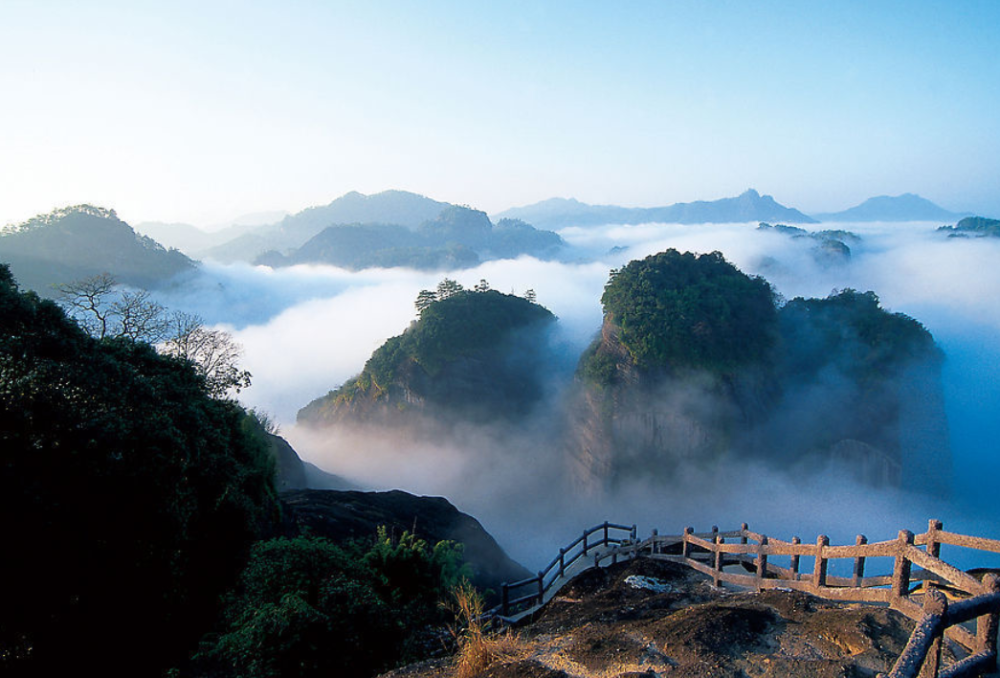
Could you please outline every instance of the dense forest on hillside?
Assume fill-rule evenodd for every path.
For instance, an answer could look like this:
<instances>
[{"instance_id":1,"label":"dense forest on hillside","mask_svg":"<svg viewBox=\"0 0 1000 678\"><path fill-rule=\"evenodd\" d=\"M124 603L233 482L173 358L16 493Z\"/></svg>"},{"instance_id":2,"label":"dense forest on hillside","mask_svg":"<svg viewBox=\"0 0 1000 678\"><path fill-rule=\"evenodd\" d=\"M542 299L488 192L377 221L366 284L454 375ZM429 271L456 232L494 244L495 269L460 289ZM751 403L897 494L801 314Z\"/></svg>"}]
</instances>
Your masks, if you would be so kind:
<instances>
[{"instance_id":1,"label":"dense forest on hillside","mask_svg":"<svg viewBox=\"0 0 1000 678\"><path fill-rule=\"evenodd\" d=\"M191 361L157 353L151 345L125 337L92 338L53 302L20 291L8 268L0 267L0 505L9 546L0 560L0 577L8 584L0 616L0 673L6 676L67 676L85 665L105 676L156 676L174 667L172 675L252 677L314 676L333 671L345 676L368 676L426 652L423 636L445 619L438 604L465 574L460 547L453 543L428 544L412 534L381 534L341 544L302 534L285 523L274 485L275 462L263 420L213 391Z\"/></svg>"}]
</instances>

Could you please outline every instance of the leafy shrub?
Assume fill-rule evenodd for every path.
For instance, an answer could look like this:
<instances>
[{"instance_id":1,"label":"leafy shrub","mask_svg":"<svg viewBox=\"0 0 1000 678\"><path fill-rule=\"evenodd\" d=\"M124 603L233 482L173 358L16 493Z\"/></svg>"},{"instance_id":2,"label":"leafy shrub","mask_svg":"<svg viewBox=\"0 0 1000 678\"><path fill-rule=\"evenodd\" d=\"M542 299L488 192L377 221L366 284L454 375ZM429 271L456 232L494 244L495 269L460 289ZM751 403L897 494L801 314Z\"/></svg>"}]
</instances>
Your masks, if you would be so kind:
<instances>
[{"instance_id":1,"label":"leafy shrub","mask_svg":"<svg viewBox=\"0 0 1000 678\"><path fill-rule=\"evenodd\" d=\"M422 631L443 620L437 603L464 574L459 546L443 541L431 548L408 532L393 540L382 528L374 541L339 545L322 538L304 536L274 539L256 544L236 590L229 598L223 616L224 632L209 643L196 659L199 672L254 678L333 675L349 677L371 676L402 661L421 657Z\"/></svg>"}]
</instances>

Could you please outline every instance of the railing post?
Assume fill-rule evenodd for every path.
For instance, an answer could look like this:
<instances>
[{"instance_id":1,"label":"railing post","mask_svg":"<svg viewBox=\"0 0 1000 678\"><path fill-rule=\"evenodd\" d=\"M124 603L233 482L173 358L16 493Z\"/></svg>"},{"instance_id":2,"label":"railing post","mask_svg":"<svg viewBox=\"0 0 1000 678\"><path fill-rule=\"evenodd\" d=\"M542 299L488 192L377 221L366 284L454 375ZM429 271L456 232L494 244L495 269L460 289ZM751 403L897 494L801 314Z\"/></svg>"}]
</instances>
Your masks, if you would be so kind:
<instances>
[{"instance_id":1,"label":"railing post","mask_svg":"<svg viewBox=\"0 0 1000 678\"><path fill-rule=\"evenodd\" d=\"M657 541L658 533L658 528L653 528L651 536L651 555L656 555L659 550L658 539Z\"/></svg>"},{"instance_id":2,"label":"railing post","mask_svg":"<svg viewBox=\"0 0 1000 678\"><path fill-rule=\"evenodd\" d=\"M604 545L607 545L609 541L609 522L605 521L603 525L603 535Z\"/></svg>"},{"instance_id":3,"label":"railing post","mask_svg":"<svg viewBox=\"0 0 1000 678\"><path fill-rule=\"evenodd\" d=\"M637 525L633 524L631 528L630 537L634 543L637 539Z\"/></svg>"},{"instance_id":4,"label":"railing post","mask_svg":"<svg viewBox=\"0 0 1000 678\"><path fill-rule=\"evenodd\" d=\"M977 631L978 651L987 652L992 657L984 670L985 673L995 672L997 668L997 642L998 626L1000 626L1000 615L995 611L977 618ZM988 594L1000 592L1000 577L993 573L987 573L982 580Z\"/></svg>"},{"instance_id":5,"label":"railing post","mask_svg":"<svg viewBox=\"0 0 1000 678\"><path fill-rule=\"evenodd\" d=\"M719 587L721 584L721 580L720 575L722 571L723 561L723 556L722 552L718 547L724 543L724 538L717 534L717 528L714 529L716 533L713 540L714 548L713 580L714 586Z\"/></svg>"},{"instance_id":6,"label":"railing post","mask_svg":"<svg viewBox=\"0 0 1000 678\"><path fill-rule=\"evenodd\" d=\"M906 597L909 592L911 569L911 563L905 553L906 547L914 543L914 534L906 529L899 532L897 545L898 551L895 560L891 588L893 597L896 598Z\"/></svg>"},{"instance_id":7,"label":"railing post","mask_svg":"<svg viewBox=\"0 0 1000 678\"><path fill-rule=\"evenodd\" d=\"M790 569L792 573L792 579L796 582L799 578L800 556L799 554L793 554L790 558ZM801 539L797 536L793 536L791 543L796 546L801 544Z\"/></svg>"},{"instance_id":8,"label":"railing post","mask_svg":"<svg viewBox=\"0 0 1000 678\"><path fill-rule=\"evenodd\" d=\"M816 587L825 587L827 580L827 561L823 554L823 548L829 545L829 538L825 535L820 535L817 537L815 562L812 584Z\"/></svg>"},{"instance_id":9,"label":"railing post","mask_svg":"<svg viewBox=\"0 0 1000 678\"><path fill-rule=\"evenodd\" d=\"M544 593L543 572L539 570L538 575L538 604L542 604L544 601Z\"/></svg>"},{"instance_id":10,"label":"railing post","mask_svg":"<svg viewBox=\"0 0 1000 678\"><path fill-rule=\"evenodd\" d=\"M715 543L719 530L718 526L713 525L711 531L711 541Z\"/></svg>"},{"instance_id":11,"label":"railing post","mask_svg":"<svg viewBox=\"0 0 1000 678\"><path fill-rule=\"evenodd\" d=\"M748 530L748 524L744 521L741 525L741 533L740 544L748 544L748 539L746 533Z\"/></svg>"},{"instance_id":12,"label":"railing post","mask_svg":"<svg viewBox=\"0 0 1000 678\"><path fill-rule=\"evenodd\" d=\"M561 578L564 576L565 568L564 562L565 548L559 548L559 577Z\"/></svg>"},{"instance_id":13,"label":"railing post","mask_svg":"<svg viewBox=\"0 0 1000 678\"><path fill-rule=\"evenodd\" d=\"M587 556L588 548L587 537L588 535L586 530L584 530L582 538L582 542L583 556Z\"/></svg>"},{"instance_id":14,"label":"railing post","mask_svg":"<svg viewBox=\"0 0 1000 678\"><path fill-rule=\"evenodd\" d=\"M942 642L942 636L945 630L943 624L928 649L919 673L919 678L937 678L940 666ZM941 591L933 590L927 592L923 606L923 612L925 616L932 615L939 617L943 620L947 613L947 598Z\"/></svg>"},{"instance_id":15,"label":"railing post","mask_svg":"<svg viewBox=\"0 0 1000 678\"><path fill-rule=\"evenodd\" d=\"M684 558L690 558L690 543L687 539L693 534L694 530L693 527L684 527L682 538L682 543L681 556Z\"/></svg>"},{"instance_id":16,"label":"railing post","mask_svg":"<svg viewBox=\"0 0 1000 678\"><path fill-rule=\"evenodd\" d=\"M509 606L509 588L508 583L504 582L502 585L501 600L501 608L503 617L509 616L510 611Z\"/></svg>"},{"instance_id":17,"label":"railing post","mask_svg":"<svg viewBox=\"0 0 1000 678\"><path fill-rule=\"evenodd\" d=\"M756 567L756 586L758 592L762 591L762 580L766 577L767 563L767 556L763 549L768 545L768 540L766 536L762 535L758 548L758 551Z\"/></svg>"},{"instance_id":18,"label":"railing post","mask_svg":"<svg viewBox=\"0 0 1000 678\"><path fill-rule=\"evenodd\" d=\"M854 558L853 581L853 587L861 587L864 576L865 558L864 556L858 556ZM856 546L862 546L868 543L867 537L864 535L858 535L856 538Z\"/></svg>"},{"instance_id":19,"label":"railing post","mask_svg":"<svg viewBox=\"0 0 1000 678\"><path fill-rule=\"evenodd\" d=\"M926 549L926 553L936 558L940 558L940 542L938 541L937 532L942 530L943 524L940 520L930 519L928 526L928 531Z\"/></svg>"}]
</instances>

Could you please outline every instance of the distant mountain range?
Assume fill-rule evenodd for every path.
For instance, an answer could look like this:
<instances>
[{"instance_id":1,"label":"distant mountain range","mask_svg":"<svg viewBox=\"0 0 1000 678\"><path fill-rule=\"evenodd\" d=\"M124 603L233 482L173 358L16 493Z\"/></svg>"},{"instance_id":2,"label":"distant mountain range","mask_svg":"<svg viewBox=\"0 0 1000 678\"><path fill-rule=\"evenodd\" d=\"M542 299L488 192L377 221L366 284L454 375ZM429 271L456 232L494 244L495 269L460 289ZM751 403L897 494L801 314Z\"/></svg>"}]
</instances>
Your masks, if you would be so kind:
<instances>
[{"instance_id":1,"label":"distant mountain range","mask_svg":"<svg viewBox=\"0 0 1000 678\"><path fill-rule=\"evenodd\" d=\"M573 226L592 226L608 224L669 223L693 224L708 223L735 223L756 221L794 223L889 221L955 221L970 214L950 212L926 199L911 193L895 196L881 196L870 198L860 205L838 212L808 215L796 209L781 205L769 196L750 189L739 196L712 201L698 201L651 208L630 208L612 205L589 205L573 199L554 198L523 207L511 208L494 216L498 218L519 218L542 228L557 229Z\"/></svg>"},{"instance_id":2,"label":"distant mountain range","mask_svg":"<svg viewBox=\"0 0 1000 678\"><path fill-rule=\"evenodd\" d=\"M232 240L199 253L203 257L225 262L240 261L253 261L264 252L275 251L282 253L299 248L329 226L351 224L389 224L414 229L426 221L436 219L449 204L404 191L391 190L372 195L350 192L326 205L308 208L300 212L286 217L280 222L258 227Z\"/></svg>"},{"instance_id":3,"label":"distant mountain range","mask_svg":"<svg viewBox=\"0 0 1000 678\"><path fill-rule=\"evenodd\" d=\"M565 244L557 234L537 229L519 220L501 220L495 225L484 212L435 200L403 191L388 191L368 196L353 191L325 206L310 208L274 224L260 227L204 252L205 257L227 262L241 260L273 266L282 266L305 263L324 263L355 269L371 267L407 267L432 270L470 267L488 259L515 257L524 254L546 258L555 254Z\"/></svg>"},{"instance_id":4,"label":"distant mountain range","mask_svg":"<svg viewBox=\"0 0 1000 678\"><path fill-rule=\"evenodd\" d=\"M708 223L732 223L758 221L777 221L789 223L816 223L816 220L798 210L781 205L768 195L760 195L755 189L749 189L739 196L712 201L699 201L647 208L631 208L609 205L589 205L573 199L555 198L524 207L513 208L500 213L495 217L520 219L541 228L557 229L572 226L588 226L608 224L671 223L691 224Z\"/></svg>"},{"instance_id":5,"label":"distant mountain range","mask_svg":"<svg viewBox=\"0 0 1000 678\"><path fill-rule=\"evenodd\" d=\"M954 221L970 214L951 212L916 194L907 193L897 196L880 196L871 198L858 205L839 212L815 214L816 219L825 222L860 222L883 221Z\"/></svg>"}]
</instances>

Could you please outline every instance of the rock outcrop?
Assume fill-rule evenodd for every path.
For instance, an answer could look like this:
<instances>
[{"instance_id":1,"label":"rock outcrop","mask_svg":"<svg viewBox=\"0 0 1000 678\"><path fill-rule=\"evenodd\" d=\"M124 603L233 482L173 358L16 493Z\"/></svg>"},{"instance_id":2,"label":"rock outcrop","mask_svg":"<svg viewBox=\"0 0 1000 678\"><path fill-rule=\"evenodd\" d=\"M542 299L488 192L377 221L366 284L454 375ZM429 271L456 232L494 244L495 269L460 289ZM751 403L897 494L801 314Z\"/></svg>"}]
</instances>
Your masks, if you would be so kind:
<instances>
[{"instance_id":1,"label":"rock outcrop","mask_svg":"<svg viewBox=\"0 0 1000 678\"><path fill-rule=\"evenodd\" d=\"M848 676L870 676L890 670L912 633L913 621L888 608L826 602L806 594L790 591L744 592L713 588L706 577L679 565L642 559L582 573L541 610L535 620L516 630L515 635L482 671L462 674L474 678L592 678L663 675L690 678L709 676L760 676L764 678L816 678ZM393 671L384 678L447 678L456 674L454 659L441 659Z\"/></svg>"},{"instance_id":2,"label":"rock outcrop","mask_svg":"<svg viewBox=\"0 0 1000 678\"><path fill-rule=\"evenodd\" d=\"M472 582L482 590L499 591L502 583L516 581L530 576L527 570L508 557L493 538L476 519L460 511L443 497L420 497L402 491L372 492L320 490L297 490L284 493L281 499L296 530L338 541L356 538L372 538L383 525L395 536L407 530L431 544L444 540L459 542L464 546L464 558L473 570Z\"/></svg>"}]
</instances>

